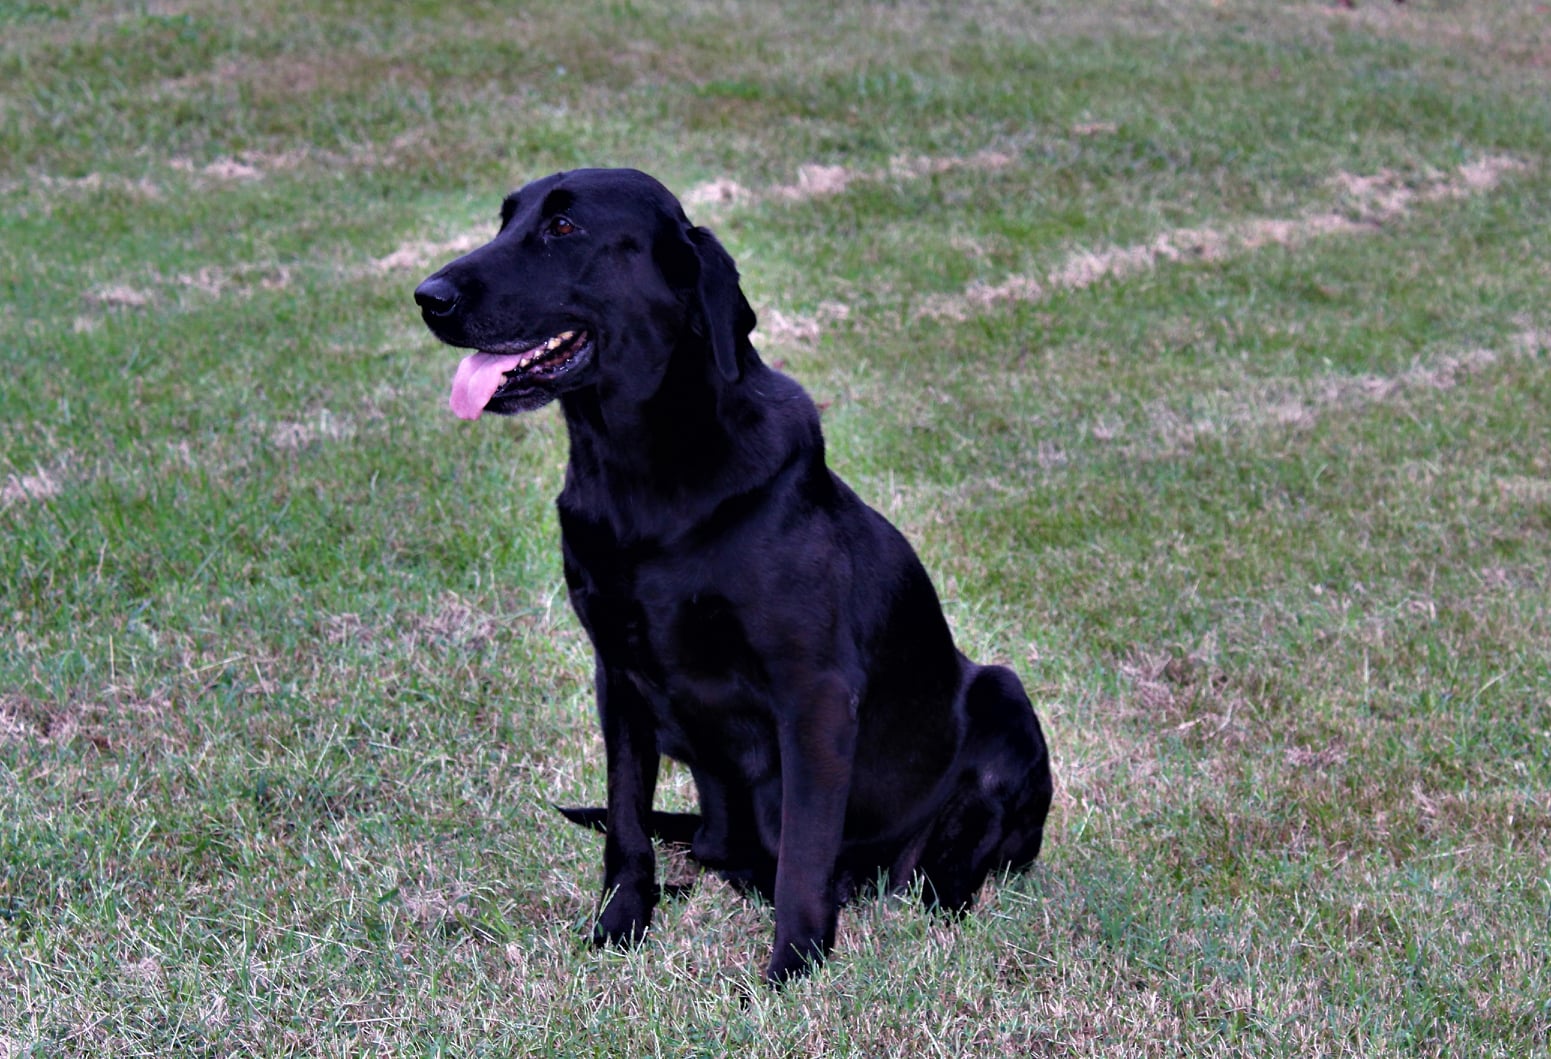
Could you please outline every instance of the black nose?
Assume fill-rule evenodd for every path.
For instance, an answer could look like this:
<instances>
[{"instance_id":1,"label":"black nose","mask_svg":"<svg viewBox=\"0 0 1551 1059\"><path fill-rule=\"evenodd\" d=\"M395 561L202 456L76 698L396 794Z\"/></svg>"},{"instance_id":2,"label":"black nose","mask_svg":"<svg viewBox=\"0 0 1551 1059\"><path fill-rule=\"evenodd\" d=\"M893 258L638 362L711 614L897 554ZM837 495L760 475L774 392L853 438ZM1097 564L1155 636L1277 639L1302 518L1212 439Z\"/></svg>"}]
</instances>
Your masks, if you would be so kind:
<instances>
[{"instance_id":1,"label":"black nose","mask_svg":"<svg viewBox=\"0 0 1551 1059\"><path fill-rule=\"evenodd\" d=\"M446 317L456 309L460 298L460 293L457 287L444 277L432 276L421 283L414 292L415 300L427 316Z\"/></svg>"}]
</instances>

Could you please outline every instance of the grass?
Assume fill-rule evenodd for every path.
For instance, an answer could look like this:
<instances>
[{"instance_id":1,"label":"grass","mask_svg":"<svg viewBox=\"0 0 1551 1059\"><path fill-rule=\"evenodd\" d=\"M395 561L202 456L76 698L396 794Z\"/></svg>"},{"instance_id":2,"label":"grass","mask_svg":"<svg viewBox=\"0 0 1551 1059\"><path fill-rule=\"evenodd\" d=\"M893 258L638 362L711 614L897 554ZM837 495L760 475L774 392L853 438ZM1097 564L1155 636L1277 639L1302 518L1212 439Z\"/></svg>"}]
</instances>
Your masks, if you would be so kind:
<instances>
[{"instance_id":1,"label":"grass","mask_svg":"<svg viewBox=\"0 0 1551 1059\"><path fill-rule=\"evenodd\" d=\"M1089 5L572 2L564 5L281 4L192 2L0 5L0 696L0 1055L1527 1055L1551 1052L1551 333L1551 27L1539 2L1261 5L1247 0L1109 0ZM1048 725L1060 778L1046 857L953 926L894 899L848 909L836 959L821 975L775 995L757 986L772 916L711 878L662 910L649 942L627 955L587 947L601 845L549 812L548 800L597 802L603 781L585 640L564 604L552 507L565 452L556 416L462 425L444 411L452 359L424 333L407 295L421 275L489 228L501 193L535 175L577 164L637 164L682 192L739 258L769 358L783 360L823 404L833 464L918 545L968 652L1017 666ZM682 771L668 772L663 801L693 797Z\"/></svg>"}]
</instances>

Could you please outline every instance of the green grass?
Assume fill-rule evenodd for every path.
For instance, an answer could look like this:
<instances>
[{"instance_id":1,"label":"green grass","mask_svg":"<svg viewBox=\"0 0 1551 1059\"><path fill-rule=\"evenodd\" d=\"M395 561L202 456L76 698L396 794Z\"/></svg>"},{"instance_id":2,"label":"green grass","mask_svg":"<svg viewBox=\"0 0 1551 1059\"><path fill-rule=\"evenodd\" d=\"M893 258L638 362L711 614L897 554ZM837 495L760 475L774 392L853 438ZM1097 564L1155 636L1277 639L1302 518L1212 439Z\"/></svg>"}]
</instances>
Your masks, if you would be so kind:
<instances>
[{"instance_id":1,"label":"green grass","mask_svg":"<svg viewBox=\"0 0 1551 1059\"><path fill-rule=\"evenodd\" d=\"M1533 1055L1551 1048L1551 24L1534 0L1265 4L1236 0L846 4L625 2L295 5L191 3L0 4L0 1055ZM602 795L587 644L564 602L552 505L565 455L556 415L464 425L444 409L454 356L424 333L408 291L462 239L490 228L501 194L529 178L575 164L640 165L684 194L719 179L740 190L690 209L732 248L764 324L762 345L823 402L833 465L918 544L968 652L1017 666L1047 724L1059 778L1046 855L1033 871L990 887L965 923L937 922L908 900L864 902L844 912L837 958L818 976L775 995L758 986L772 915L712 878L662 909L648 943L629 955L589 949L601 844L546 808ZM682 771L667 772L663 802L693 798Z\"/></svg>"}]
</instances>

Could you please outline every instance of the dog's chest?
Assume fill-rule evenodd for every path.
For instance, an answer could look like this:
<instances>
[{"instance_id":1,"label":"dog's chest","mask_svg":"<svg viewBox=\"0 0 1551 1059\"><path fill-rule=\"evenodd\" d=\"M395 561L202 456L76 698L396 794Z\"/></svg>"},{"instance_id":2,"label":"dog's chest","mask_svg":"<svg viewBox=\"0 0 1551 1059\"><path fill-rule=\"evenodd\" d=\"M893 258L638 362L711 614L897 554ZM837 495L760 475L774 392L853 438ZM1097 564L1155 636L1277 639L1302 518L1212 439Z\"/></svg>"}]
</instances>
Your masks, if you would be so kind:
<instances>
[{"instance_id":1,"label":"dog's chest","mask_svg":"<svg viewBox=\"0 0 1551 1059\"><path fill-rule=\"evenodd\" d=\"M693 585L673 578L655 577L648 571L624 591L595 593L579 604L585 612L583 619L605 664L628 670L662 693L711 699L726 691L718 686L729 682L762 684L765 678L757 651L752 647L740 608L710 585Z\"/></svg>"},{"instance_id":2,"label":"dog's chest","mask_svg":"<svg viewBox=\"0 0 1551 1059\"><path fill-rule=\"evenodd\" d=\"M769 726L768 677L747 623L748 602L729 598L702 557L683 559L657 558L622 564L616 560L600 568L578 566L571 598L605 668L628 678L652 709L662 751L687 762L703 757L711 745L730 747L751 742L749 729Z\"/></svg>"}]
</instances>

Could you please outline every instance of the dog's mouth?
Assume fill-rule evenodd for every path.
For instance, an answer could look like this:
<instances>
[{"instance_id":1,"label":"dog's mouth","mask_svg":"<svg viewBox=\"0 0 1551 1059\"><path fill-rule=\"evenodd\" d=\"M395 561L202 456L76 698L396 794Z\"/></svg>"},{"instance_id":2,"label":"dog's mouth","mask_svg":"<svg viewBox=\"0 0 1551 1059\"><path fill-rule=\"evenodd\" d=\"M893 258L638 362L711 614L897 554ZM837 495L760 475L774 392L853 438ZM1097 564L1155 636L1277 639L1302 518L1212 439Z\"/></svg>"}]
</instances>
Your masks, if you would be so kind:
<instances>
[{"instance_id":1,"label":"dog's mouth","mask_svg":"<svg viewBox=\"0 0 1551 1059\"><path fill-rule=\"evenodd\" d=\"M501 414L520 412L546 403L555 395L553 385L582 367L591 357L594 343L588 332L579 329L563 331L538 344L519 348L499 347L472 353L460 363L453 381L449 403L455 414L464 419L476 419L486 410Z\"/></svg>"}]
</instances>

